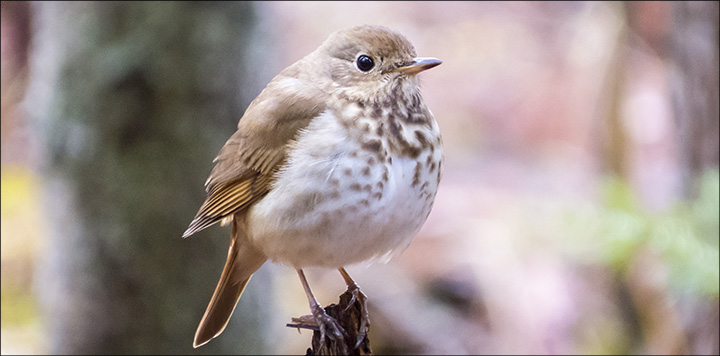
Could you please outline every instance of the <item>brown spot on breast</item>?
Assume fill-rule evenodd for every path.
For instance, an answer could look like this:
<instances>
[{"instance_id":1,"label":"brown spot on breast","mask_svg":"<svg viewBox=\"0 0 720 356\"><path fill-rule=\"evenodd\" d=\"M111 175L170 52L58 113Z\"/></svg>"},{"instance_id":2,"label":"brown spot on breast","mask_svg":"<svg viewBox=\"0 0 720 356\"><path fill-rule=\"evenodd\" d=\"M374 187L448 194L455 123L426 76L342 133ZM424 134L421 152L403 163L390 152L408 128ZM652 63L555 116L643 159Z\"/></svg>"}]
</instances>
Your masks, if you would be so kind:
<instances>
[{"instance_id":1,"label":"brown spot on breast","mask_svg":"<svg viewBox=\"0 0 720 356\"><path fill-rule=\"evenodd\" d=\"M415 147L407 145L404 151L404 152L406 155L414 159L415 159L419 156L422 151L420 147Z\"/></svg>"},{"instance_id":2,"label":"brown spot on breast","mask_svg":"<svg viewBox=\"0 0 720 356\"><path fill-rule=\"evenodd\" d=\"M442 161L439 161L438 163L437 178L437 182L440 182L441 178L442 166Z\"/></svg>"},{"instance_id":3,"label":"brown spot on breast","mask_svg":"<svg viewBox=\"0 0 720 356\"><path fill-rule=\"evenodd\" d=\"M313 195L311 194L305 194L298 196L293 200L295 201L295 205L301 210L307 210L311 208L311 206L313 199Z\"/></svg>"},{"instance_id":4,"label":"brown spot on breast","mask_svg":"<svg viewBox=\"0 0 720 356\"><path fill-rule=\"evenodd\" d=\"M414 187L420 183L420 179L422 167L422 163L418 162L417 162L414 173L412 185L410 186Z\"/></svg>"},{"instance_id":5,"label":"brown spot on breast","mask_svg":"<svg viewBox=\"0 0 720 356\"><path fill-rule=\"evenodd\" d=\"M380 105L376 105L373 107L372 116L373 117L378 118L382 116L382 109Z\"/></svg>"},{"instance_id":6,"label":"brown spot on breast","mask_svg":"<svg viewBox=\"0 0 720 356\"><path fill-rule=\"evenodd\" d=\"M414 132L417 139L421 145L422 146L424 147L425 146L429 143L425 135L419 130L417 130Z\"/></svg>"},{"instance_id":7,"label":"brown spot on breast","mask_svg":"<svg viewBox=\"0 0 720 356\"><path fill-rule=\"evenodd\" d=\"M379 140L370 140L372 141L368 141L361 144L361 147L366 150L373 152L379 152L381 148L382 144Z\"/></svg>"},{"instance_id":8,"label":"brown spot on breast","mask_svg":"<svg viewBox=\"0 0 720 356\"><path fill-rule=\"evenodd\" d=\"M379 136L383 136L384 132L383 125L385 124L381 123L380 123L376 129L376 134Z\"/></svg>"},{"instance_id":9,"label":"brown spot on breast","mask_svg":"<svg viewBox=\"0 0 720 356\"><path fill-rule=\"evenodd\" d=\"M326 196L318 192L310 192L308 193L300 194L293 199L293 206L292 210L297 211L309 211L313 210L316 206L318 204L325 200Z\"/></svg>"},{"instance_id":10,"label":"brown spot on breast","mask_svg":"<svg viewBox=\"0 0 720 356\"><path fill-rule=\"evenodd\" d=\"M382 198L382 193L378 192L372 195L372 197L378 200L381 200Z\"/></svg>"},{"instance_id":11,"label":"brown spot on breast","mask_svg":"<svg viewBox=\"0 0 720 356\"><path fill-rule=\"evenodd\" d=\"M367 160L367 164L370 166L375 166L376 162L375 158L373 157L369 157Z\"/></svg>"},{"instance_id":12,"label":"brown spot on breast","mask_svg":"<svg viewBox=\"0 0 720 356\"><path fill-rule=\"evenodd\" d=\"M327 212L323 212L321 216L321 220L318 227L320 229L325 230L329 227L332 220L328 213Z\"/></svg>"},{"instance_id":13,"label":"brown spot on breast","mask_svg":"<svg viewBox=\"0 0 720 356\"><path fill-rule=\"evenodd\" d=\"M367 192L371 192L372 188L373 187L369 184L367 184L363 186L362 190Z\"/></svg>"},{"instance_id":14,"label":"brown spot on breast","mask_svg":"<svg viewBox=\"0 0 720 356\"><path fill-rule=\"evenodd\" d=\"M390 130L393 136L397 138L401 136L400 131L400 124L397 123L394 116L392 116L392 115L388 117L389 127L390 125Z\"/></svg>"},{"instance_id":15,"label":"brown spot on breast","mask_svg":"<svg viewBox=\"0 0 720 356\"><path fill-rule=\"evenodd\" d=\"M361 185L357 183L354 183L349 186L349 188L350 190L355 191L360 191L361 189Z\"/></svg>"},{"instance_id":16,"label":"brown spot on breast","mask_svg":"<svg viewBox=\"0 0 720 356\"><path fill-rule=\"evenodd\" d=\"M369 207L370 203L368 199L363 199L359 201L359 204L367 207L368 205Z\"/></svg>"},{"instance_id":17,"label":"brown spot on breast","mask_svg":"<svg viewBox=\"0 0 720 356\"><path fill-rule=\"evenodd\" d=\"M363 168L362 172L361 172L363 176L370 176L371 170L370 172L370 168L371 167L367 166Z\"/></svg>"},{"instance_id":18,"label":"brown spot on breast","mask_svg":"<svg viewBox=\"0 0 720 356\"><path fill-rule=\"evenodd\" d=\"M352 169L350 168L346 168L343 170L343 174L346 176L352 176Z\"/></svg>"}]
</instances>

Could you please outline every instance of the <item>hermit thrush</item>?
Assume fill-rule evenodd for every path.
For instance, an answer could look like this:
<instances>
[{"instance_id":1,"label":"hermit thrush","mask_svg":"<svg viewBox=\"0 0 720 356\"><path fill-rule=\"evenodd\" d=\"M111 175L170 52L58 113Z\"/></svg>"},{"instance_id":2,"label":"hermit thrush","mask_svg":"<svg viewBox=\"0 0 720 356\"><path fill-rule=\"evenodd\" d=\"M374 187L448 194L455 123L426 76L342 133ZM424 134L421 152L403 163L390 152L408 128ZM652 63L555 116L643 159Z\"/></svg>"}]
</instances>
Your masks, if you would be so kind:
<instances>
[{"instance_id":1,"label":"hermit thrush","mask_svg":"<svg viewBox=\"0 0 720 356\"><path fill-rule=\"evenodd\" d=\"M232 223L232 237L226 264L213 296L196 332L193 346L203 345L223 331L249 279L268 259L294 267L298 273L309 300L312 313L324 336L339 337L343 329L328 316L312 295L302 270L310 265L338 268L350 289L364 304L364 296L342 266L376 258L386 258L403 250L421 227L431 210L441 174L442 155L439 128L420 94L417 73L441 64L439 59L417 57L413 46L404 36L383 27L359 26L335 32L316 50L279 73L249 106L238 124L238 129L229 139L215 159L216 163L206 183L207 198L182 237L188 236L217 222Z\"/></svg>"}]
</instances>

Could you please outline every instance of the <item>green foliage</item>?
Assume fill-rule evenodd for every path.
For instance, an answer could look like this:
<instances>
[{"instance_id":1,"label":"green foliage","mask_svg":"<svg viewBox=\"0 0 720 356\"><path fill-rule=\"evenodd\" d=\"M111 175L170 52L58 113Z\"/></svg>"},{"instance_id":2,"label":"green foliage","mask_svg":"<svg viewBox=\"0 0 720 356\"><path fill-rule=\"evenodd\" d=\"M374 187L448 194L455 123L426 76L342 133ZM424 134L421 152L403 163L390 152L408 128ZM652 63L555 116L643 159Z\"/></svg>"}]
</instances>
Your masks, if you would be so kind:
<instances>
[{"instance_id":1,"label":"green foliage","mask_svg":"<svg viewBox=\"0 0 720 356\"><path fill-rule=\"evenodd\" d=\"M719 249L720 183L718 170L709 170L700 178L698 198L690 201L683 201L664 211L650 212L640 204L628 183L620 179L610 178L604 185L600 206L573 212L569 221L574 243L569 244L569 248L586 262L605 264L620 272L626 269L641 250L648 250L663 262L671 286L678 291L700 295L717 297L719 293L720 265Z\"/></svg>"},{"instance_id":2,"label":"green foliage","mask_svg":"<svg viewBox=\"0 0 720 356\"><path fill-rule=\"evenodd\" d=\"M697 199L689 202L682 202L668 212L657 217L649 227L651 232L648 243L663 259L669 267L670 280L673 285L681 289L705 295L718 296L720 279L719 254L720 226L719 222L720 210L720 199L719 176L717 170L705 172L700 181L700 193Z\"/></svg>"}]
</instances>

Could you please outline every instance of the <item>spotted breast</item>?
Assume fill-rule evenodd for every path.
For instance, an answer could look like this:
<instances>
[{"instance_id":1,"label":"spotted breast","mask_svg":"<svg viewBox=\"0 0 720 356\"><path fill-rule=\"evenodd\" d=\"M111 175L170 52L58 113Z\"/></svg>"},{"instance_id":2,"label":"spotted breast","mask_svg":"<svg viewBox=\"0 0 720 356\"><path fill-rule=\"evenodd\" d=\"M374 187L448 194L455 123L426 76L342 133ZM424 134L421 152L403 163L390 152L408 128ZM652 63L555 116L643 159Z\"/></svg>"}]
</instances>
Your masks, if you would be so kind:
<instances>
[{"instance_id":1,"label":"spotted breast","mask_svg":"<svg viewBox=\"0 0 720 356\"><path fill-rule=\"evenodd\" d=\"M393 102L369 103L355 102L341 95L333 99L337 104L313 119L310 123L290 145L287 161L280 169L267 197L252 207L248 216L249 239L270 259L296 267L317 266L337 267L370 259L384 259L404 250L425 221L432 207L440 177L442 158L441 141L437 125L428 109L417 100L400 94L401 99Z\"/></svg>"}]
</instances>

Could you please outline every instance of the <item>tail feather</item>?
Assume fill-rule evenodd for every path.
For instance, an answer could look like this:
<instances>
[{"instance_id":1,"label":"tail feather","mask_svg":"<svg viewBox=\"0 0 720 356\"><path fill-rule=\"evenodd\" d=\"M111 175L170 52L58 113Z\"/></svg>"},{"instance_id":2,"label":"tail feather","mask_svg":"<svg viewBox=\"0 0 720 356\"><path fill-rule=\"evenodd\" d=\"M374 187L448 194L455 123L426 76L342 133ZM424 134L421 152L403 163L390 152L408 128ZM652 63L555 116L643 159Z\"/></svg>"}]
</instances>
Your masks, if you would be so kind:
<instances>
[{"instance_id":1,"label":"tail feather","mask_svg":"<svg viewBox=\"0 0 720 356\"><path fill-rule=\"evenodd\" d=\"M201 321L196 332L193 346L196 348L203 345L221 333L225 328L236 306L239 299L252 275L259 269L266 260L265 256L246 241L245 228L241 224L242 218L236 215L233 220L232 237L227 260L217 287Z\"/></svg>"}]
</instances>

